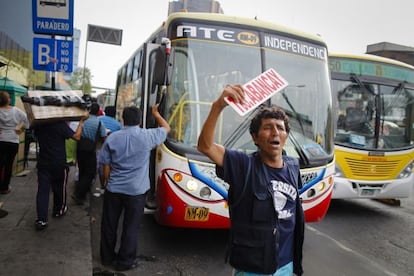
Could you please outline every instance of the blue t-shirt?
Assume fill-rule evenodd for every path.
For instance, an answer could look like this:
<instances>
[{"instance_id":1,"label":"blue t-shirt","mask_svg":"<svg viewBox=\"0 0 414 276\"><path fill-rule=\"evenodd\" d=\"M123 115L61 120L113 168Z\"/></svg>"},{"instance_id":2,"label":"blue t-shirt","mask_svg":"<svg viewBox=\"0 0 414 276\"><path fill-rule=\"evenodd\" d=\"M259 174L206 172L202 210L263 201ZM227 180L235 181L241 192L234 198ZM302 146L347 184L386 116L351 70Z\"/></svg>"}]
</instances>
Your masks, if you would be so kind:
<instances>
[{"instance_id":1,"label":"blue t-shirt","mask_svg":"<svg viewBox=\"0 0 414 276\"><path fill-rule=\"evenodd\" d=\"M278 214L279 222L280 239L279 240L279 256L278 263L279 267L283 266L293 260L294 237L295 219L297 191L294 185L290 184L292 182L287 167L279 168L273 168L265 165L265 168L268 172L270 183L268 183L273 194L274 206Z\"/></svg>"},{"instance_id":2,"label":"blue t-shirt","mask_svg":"<svg viewBox=\"0 0 414 276\"><path fill-rule=\"evenodd\" d=\"M264 167L267 172L269 179L267 184L269 191L273 196L274 206L278 214L280 226L279 252L278 261L278 266L281 267L293 261L294 243L294 234L296 210L296 205L295 201L297 196L297 192L289 173L285 162L284 168L273 168L266 165ZM241 167L248 163L248 155L242 153L237 151L226 149L223 165L224 179L227 182L231 185L243 185L247 174L247 169L240 170Z\"/></svg>"},{"instance_id":3,"label":"blue t-shirt","mask_svg":"<svg viewBox=\"0 0 414 276\"><path fill-rule=\"evenodd\" d=\"M167 136L167 130L162 127L150 129L144 129L137 126L127 126L113 133L107 137L103 145L99 154L99 162L103 164L109 164L111 167L110 175L107 188L110 192L131 195L137 195L144 194L150 189L149 168L150 151L165 140Z\"/></svg>"},{"instance_id":4,"label":"blue t-shirt","mask_svg":"<svg viewBox=\"0 0 414 276\"><path fill-rule=\"evenodd\" d=\"M117 120L112 117L104 115L105 116L100 116L98 117L99 119L104 125L108 132L112 133L121 129L121 124Z\"/></svg>"},{"instance_id":5,"label":"blue t-shirt","mask_svg":"<svg viewBox=\"0 0 414 276\"><path fill-rule=\"evenodd\" d=\"M93 141L95 141L97 136L100 137L106 137L106 131L105 127L101 122L99 130L98 127L100 122L97 116L93 115L90 115L88 119L84 121L82 131L82 137L87 138Z\"/></svg>"}]
</instances>

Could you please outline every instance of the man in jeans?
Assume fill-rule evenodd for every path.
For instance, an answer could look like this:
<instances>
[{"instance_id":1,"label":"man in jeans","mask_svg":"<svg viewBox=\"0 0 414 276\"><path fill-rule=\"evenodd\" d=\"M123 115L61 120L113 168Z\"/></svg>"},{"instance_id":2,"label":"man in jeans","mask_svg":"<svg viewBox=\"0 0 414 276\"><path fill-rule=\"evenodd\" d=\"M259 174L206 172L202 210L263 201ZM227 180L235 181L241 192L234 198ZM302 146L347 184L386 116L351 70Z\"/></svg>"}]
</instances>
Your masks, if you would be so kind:
<instances>
[{"instance_id":1,"label":"man in jeans","mask_svg":"<svg viewBox=\"0 0 414 276\"><path fill-rule=\"evenodd\" d=\"M77 204L82 205L86 199L86 197L91 188L92 182L96 175L97 162L96 151L96 146L91 150L82 150L78 144L77 151L77 161L79 172L79 178L77 184L76 182L75 191L72 197ZM84 123L82 134L82 138L86 138L90 140L95 142L95 144L106 137L106 133L105 126L100 122L98 118L99 106L97 103L92 103L90 109L89 113L89 117Z\"/></svg>"}]
</instances>

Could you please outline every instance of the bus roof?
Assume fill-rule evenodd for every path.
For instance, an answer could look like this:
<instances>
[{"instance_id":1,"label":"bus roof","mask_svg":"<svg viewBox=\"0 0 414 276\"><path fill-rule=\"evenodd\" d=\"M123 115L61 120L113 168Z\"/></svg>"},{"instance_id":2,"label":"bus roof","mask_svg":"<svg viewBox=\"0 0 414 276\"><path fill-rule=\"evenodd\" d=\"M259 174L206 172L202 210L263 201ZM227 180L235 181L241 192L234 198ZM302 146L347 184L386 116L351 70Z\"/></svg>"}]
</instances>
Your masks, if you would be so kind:
<instances>
[{"instance_id":1,"label":"bus roof","mask_svg":"<svg viewBox=\"0 0 414 276\"><path fill-rule=\"evenodd\" d=\"M243 26L255 27L259 29L276 30L283 33L296 35L297 36L317 43L326 47L327 47L326 43L320 36L307 33L299 30L276 24L266 21L261 20L242 17L232 16L223 14L213 13L191 12L177 12L170 14L166 20L159 27L154 30L146 41L147 42L151 41L158 35L161 30L165 30L166 26L170 25L172 21L182 19L197 20L201 20L205 21L226 23L238 25ZM129 59L136 55L136 51L134 51L130 58L122 65L118 71L118 73L121 72L122 68L127 64Z\"/></svg>"},{"instance_id":2,"label":"bus roof","mask_svg":"<svg viewBox=\"0 0 414 276\"><path fill-rule=\"evenodd\" d=\"M295 35L306 39L315 41L326 46L325 42L320 36L311 34L295 29L262 20L249 18L232 16L223 14L213 13L187 12L177 12L169 15L169 16L163 25L164 27L166 22L168 25L173 21L179 19L186 19L203 20L213 22L222 22L232 24L248 26L254 27L262 29L275 30L286 33Z\"/></svg>"},{"instance_id":3,"label":"bus roof","mask_svg":"<svg viewBox=\"0 0 414 276\"><path fill-rule=\"evenodd\" d=\"M356 54L336 53L328 53L328 57L336 58L357 59L368 61L376 62L380 62L399 66L408 68L414 70L414 66L413 66L409 64L392 59L384 57L368 54Z\"/></svg>"}]
</instances>

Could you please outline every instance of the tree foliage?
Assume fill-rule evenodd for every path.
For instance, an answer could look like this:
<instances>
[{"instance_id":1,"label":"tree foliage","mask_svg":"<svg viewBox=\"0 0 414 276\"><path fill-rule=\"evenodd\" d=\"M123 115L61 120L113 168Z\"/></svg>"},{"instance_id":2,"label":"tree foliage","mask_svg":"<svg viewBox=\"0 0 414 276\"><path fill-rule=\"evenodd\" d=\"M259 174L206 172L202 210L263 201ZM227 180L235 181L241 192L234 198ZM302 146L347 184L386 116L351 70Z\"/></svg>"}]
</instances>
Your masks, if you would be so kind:
<instances>
[{"instance_id":1,"label":"tree foliage","mask_svg":"<svg viewBox=\"0 0 414 276\"><path fill-rule=\"evenodd\" d=\"M75 90L82 90L84 94L90 94L92 91L92 86L91 82L92 76L90 71L89 68L78 67L73 73L72 76L71 80L69 82L70 86Z\"/></svg>"}]
</instances>

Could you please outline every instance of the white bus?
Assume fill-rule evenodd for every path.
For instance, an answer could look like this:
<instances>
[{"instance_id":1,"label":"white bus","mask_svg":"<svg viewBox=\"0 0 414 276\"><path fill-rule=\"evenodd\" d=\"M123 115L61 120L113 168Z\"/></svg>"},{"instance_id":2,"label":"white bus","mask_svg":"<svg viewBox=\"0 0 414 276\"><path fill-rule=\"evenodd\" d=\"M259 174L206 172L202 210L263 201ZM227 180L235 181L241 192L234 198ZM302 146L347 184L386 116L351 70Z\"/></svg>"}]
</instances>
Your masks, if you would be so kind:
<instances>
[{"instance_id":1,"label":"white bus","mask_svg":"<svg viewBox=\"0 0 414 276\"><path fill-rule=\"evenodd\" d=\"M269 99L265 104L275 104L283 108L291 119L290 137L285 148L288 155L299 157L304 188L300 191L307 221L320 221L325 215L330 203L334 172L333 115L326 44L318 37L263 21L209 13L174 13L140 46L118 71L116 104L119 117L125 106L136 105L143 110L143 128L155 127L150 114L150 107L159 101L162 114L169 122L172 129L166 142L153 152L150 176L153 186L153 202L146 207L154 207L155 217L160 224L179 227L210 228L229 228L229 218L227 200L228 185L216 176L215 167L210 160L196 149L198 137L213 100L217 98L226 84L245 83L272 67L288 81L289 86ZM231 148L246 152L256 151L248 130L252 113L241 117L230 107L223 112L221 121L217 127L215 141Z\"/></svg>"}]
</instances>

